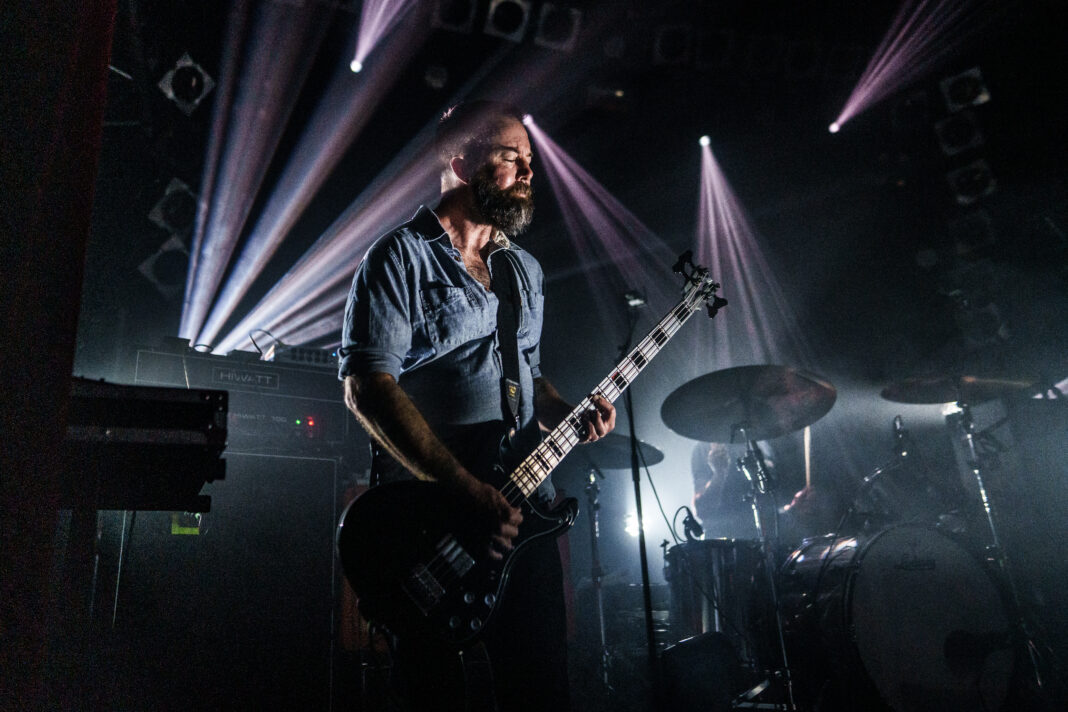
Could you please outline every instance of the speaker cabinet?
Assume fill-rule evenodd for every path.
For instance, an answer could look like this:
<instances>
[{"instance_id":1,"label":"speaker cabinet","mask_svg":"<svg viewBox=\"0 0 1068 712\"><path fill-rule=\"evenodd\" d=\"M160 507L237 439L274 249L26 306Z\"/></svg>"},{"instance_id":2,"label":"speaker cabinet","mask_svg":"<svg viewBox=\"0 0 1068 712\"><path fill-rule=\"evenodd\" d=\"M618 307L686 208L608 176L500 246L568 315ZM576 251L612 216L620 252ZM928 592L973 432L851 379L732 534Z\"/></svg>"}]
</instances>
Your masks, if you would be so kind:
<instances>
[{"instance_id":1,"label":"speaker cabinet","mask_svg":"<svg viewBox=\"0 0 1068 712\"><path fill-rule=\"evenodd\" d=\"M123 556L116 590L97 585L96 619L114 612L114 625L103 638L110 642L94 676L99 708L168 710L273 709L330 710L335 629L333 614L338 573L335 569L334 534L337 517L337 462L331 459L228 453L226 477L204 488L212 498L212 511L203 515L198 528L188 515L159 512L126 513L118 544ZM116 530L119 512L111 512L109 529Z\"/></svg>"}]
</instances>

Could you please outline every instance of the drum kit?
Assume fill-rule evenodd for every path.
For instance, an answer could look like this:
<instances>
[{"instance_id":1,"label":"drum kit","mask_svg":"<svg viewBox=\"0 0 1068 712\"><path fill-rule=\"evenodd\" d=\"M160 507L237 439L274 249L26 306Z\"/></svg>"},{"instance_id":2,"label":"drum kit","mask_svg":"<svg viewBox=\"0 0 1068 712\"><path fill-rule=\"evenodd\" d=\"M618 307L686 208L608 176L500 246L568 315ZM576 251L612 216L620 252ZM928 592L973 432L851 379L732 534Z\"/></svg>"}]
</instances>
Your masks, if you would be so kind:
<instances>
[{"instance_id":1,"label":"drum kit","mask_svg":"<svg viewBox=\"0 0 1068 712\"><path fill-rule=\"evenodd\" d=\"M778 541L776 481L757 442L800 431L826 415L836 401L836 389L827 381L786 366L758 365L721 370L690 381L671 393L662 405L662 418L673 431L697 441L732 444L745 451L732 464L735 475L747 479L757 539L689 539L666 550L665 567L671 594L669 621L675 643L663 651L662 659L669 688L680 666L702 658L694 650L731 667L714 674L734 688L713 698L674 696L702 709L853 710L998 710L1006 703L1018 661L1039 689L1044 685L1039 657L1045 652L1021 611L1018 587L1005 550L985 477L988 473L970 409L986 401L1026 394L1033 379L960 377L916 378L892 383L880 393L885 400L908 404L955 404L962 411L956 434L968 454L969 476L975 479L985 518L968 539L939 524L943 499L927 478L901 463L914 460L900 416L894 420L895 458L865 477L854 500L831 533L805 539L795 546Z\"/></svg>"}]
</instances>

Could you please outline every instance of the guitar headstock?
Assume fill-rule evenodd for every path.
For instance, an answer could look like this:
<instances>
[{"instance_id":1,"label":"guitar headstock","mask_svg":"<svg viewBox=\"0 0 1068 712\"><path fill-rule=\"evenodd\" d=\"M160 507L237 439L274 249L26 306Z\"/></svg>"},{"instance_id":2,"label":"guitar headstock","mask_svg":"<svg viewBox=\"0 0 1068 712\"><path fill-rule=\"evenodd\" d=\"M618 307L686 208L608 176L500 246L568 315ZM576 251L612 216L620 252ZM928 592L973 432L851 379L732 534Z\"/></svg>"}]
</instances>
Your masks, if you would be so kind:
<instances>
[{"instance_id":1,"label":"guitar headstock","mask_svg":"<svg viewBox=\"0 0 1068 712\"><path fill-rule=\"evenodd\" d=\"M695 264L692 260L692 250L688 250L681 254L673 267L673 272L684 275L685 281L684 289L688 298L693 298L692 306L695 310L702 300L705 304L710 318L714 317L720 309L728 304L727 300L720 297L715 293L722 286L711 278L707 268Z\"/></svg>"}]
</instances>

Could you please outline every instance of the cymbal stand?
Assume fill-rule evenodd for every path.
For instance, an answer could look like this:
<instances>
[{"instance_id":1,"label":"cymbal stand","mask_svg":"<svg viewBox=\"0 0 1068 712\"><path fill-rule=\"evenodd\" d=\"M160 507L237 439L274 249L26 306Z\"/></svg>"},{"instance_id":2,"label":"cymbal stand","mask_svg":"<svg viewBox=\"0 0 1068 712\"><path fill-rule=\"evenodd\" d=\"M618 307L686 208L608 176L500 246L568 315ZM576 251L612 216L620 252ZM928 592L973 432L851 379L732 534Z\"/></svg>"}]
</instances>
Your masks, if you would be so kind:
<instances>
[{"instance_id":1,"label":"cymbal stand","mask_svg":"<svg viewBox=\"0 0 1068 712\"><path fill-rule=\"evenodd\" d=\"M765 564L775 615L777 633L783 667L751 689L737 697L732 704L732 709L750 709L797 710L787 653L775 577L774 552L762 523L759 500L761 496L772 495L773 483L769 475L762 452L756 442L747 438L745 426L735 426L734 431L740 433L747 443L745 455L737 460L737 466L750 483L752 489L750 500L759 540L765 559ZM761 703L752 701L766 690L775 678L782 679L787 695L787 703Z\"/></svg>"},{"instance_id":2,"label":"cymbal stand","mask_svg":"<svg viewBox=\"0 0 1068 712\"><path fill-rule=\"evenodd\" d=\"M957 406L961 409L960 427L968 458L968 463L976 482L991 536L992 545L988 547L1007 587L1012 608L1013 622L1027 650L1035 685L1038 690L1044 691L1046 686L1041 673L1038 644L1031 625L1023 614L1020 600L1019 590L1007 552L1003 546L998 531L994 506L985 485L983 475L983 457L976 446L976 428L970 405L958 401Z\"/></svg>"},{"instance_id":3,"label":"cymbal stand","mask_svg":"<svg viewBox=\"0 0 1068 712\"><path fill-rule=\"evenodd\" d=\"M607 640L602 588L603 576L603 571L599 557L598 541L599 537L599 487L596 481L597 476L604 477L600 470L591 464L588 475L588 481L584 489L589 504L590 518L591 564L591 577L595 593L595 601L598 620L601 648L601 661L602 679L605 690L611 693L612 687L609 674L610 666L610 655Z\"/></svg>"}]
</instances>

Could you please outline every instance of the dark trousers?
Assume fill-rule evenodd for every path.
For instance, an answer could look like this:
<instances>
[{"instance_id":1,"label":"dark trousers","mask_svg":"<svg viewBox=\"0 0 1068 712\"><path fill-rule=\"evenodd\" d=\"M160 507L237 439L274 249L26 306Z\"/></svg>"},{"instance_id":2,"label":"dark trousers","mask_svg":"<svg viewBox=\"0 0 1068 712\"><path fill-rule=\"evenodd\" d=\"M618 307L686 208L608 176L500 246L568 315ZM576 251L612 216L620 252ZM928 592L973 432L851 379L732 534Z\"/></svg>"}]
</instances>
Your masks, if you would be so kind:
<instances>
[{"instance_id":1,"label":"dark trousers","mask_svg":"<svg viewBox=\"0 0 1068 712\"><path fill-rule=\"evenodd\" d=\"M398 640L392 679L393 690L408 712L479 712L496 709L502 712L567 712L570 708L566 647L566 621L563 597L563 576L555 537L548 537L528 543L516 556L502 600L482 639L484 650L473 648L459 652L436 641L422 640ZM487 693L492 687L496 701L495 709Z\"/></svg>"}]
</instances>

